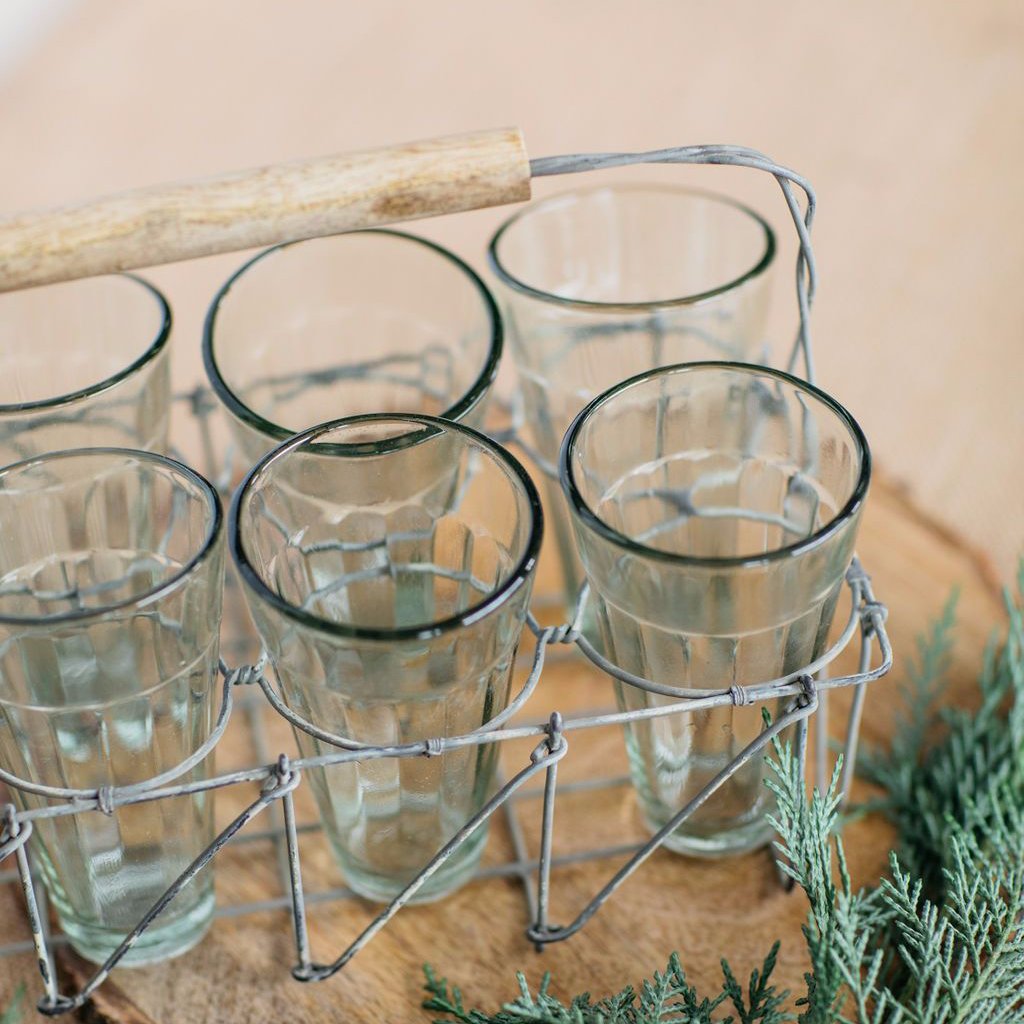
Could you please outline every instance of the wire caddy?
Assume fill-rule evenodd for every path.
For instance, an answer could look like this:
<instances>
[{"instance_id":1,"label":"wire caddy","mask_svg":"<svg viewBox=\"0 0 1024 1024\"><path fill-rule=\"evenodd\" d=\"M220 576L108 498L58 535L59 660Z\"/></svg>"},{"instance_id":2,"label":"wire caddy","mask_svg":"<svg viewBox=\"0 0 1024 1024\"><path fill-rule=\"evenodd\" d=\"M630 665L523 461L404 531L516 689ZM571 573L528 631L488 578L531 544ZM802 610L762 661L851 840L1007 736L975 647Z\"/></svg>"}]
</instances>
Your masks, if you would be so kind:
<instances>
[{"instance_id":1,"label":"wire caddy","mask_svg":"<svg viewBox=\"0 0 1024 1024\"><path fill-rule=\"evenodd\" d=\"M278 802L283 810L281 832L287 855L287 886L295 939L294 978L302 982L325 981L345 967L473 833L533 777L543 775L539 848L529 870L522 871L530 923L526 935L538 948L573 936L684 820L709 799L717 789L784 730L795 725L797 754L806 764L810 717L818 713L827 724L829 692L849 686L855 691L845 727L841 789L845 799L852 783L866 685L889 672L894 657L885 627L886 607L876 599L869 576L855 558L846 576L850 610L838 639L822 656L801 669L770 681L728 686L706 697L641 678L610 664L580 631L588 590L582 589L571 622L542 627L531 612L526 622L535 640L528 677L508 708L472 733L395 746L366 746L305 721L285 704L265 671L265 659L235 667L220 662L221 706L210 740L178 766L142 783L96 790L63 789L30 783L0 769L0 782L47 802L22 812L12 804L0 808L0 862L13 855L16 869L6 875L20 880L44 989L38 1011L53 1016L80 1008L164 908L253 819ZM371 759L432 757L457 748L525 739L537 740L526 764L512 774L391 903L334 960L316 960L310 947L294 795L305 769ZM555 926L548 920L559 762L569 753L571 732L736 705L763 705L783 699L785 709L662 828L636 849L567 926ZM116 807L244 784L260 783L259 794L165 892L75 996L60 993L43 902L36 890L27 845L37 819L79 814L112 813ZM800 325L786 367L793 372L801 362L806 380L815 381L809 321L817 275L810 238L816 203L813 189L803 177L750 148L718 145L682 147L643 153L602 153L541 158L529 162L532 178L647 163L733 165L770 173L780 186L799 239L795 276ZM551 646L572 646L604 673L626 685L676 700L669 704L637 710L565 717L554 710L543 724L509 724L535 691ZM229 726L236 687L258 688L275 712L294 726L336 749L332 754L293 760L283 753L272 763L185 783L177 782L212 752ZM208 424L215 405L204 388L175 395L197 419L209 474L227 487L231 473L220 471ZM859 637L859 664L856 673L829 678L827 668L855 639ZM828 729L815 729L814 776L819 786L829 777ZM530 451L514 426L491 436ZM522 834L512 831L519 860L526 858ZM806 205L802 208L795 189L802 191Z\"/></svg>"}]
</instances>

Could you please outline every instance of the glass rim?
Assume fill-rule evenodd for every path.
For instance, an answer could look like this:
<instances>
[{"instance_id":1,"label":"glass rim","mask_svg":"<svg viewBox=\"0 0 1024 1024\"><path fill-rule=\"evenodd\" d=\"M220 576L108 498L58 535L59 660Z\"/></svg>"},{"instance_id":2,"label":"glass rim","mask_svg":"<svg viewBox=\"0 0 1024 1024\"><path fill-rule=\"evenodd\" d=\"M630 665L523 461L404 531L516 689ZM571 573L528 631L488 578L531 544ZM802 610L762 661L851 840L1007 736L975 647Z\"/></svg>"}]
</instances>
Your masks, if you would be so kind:
<instances>
[{"instance_id":1,"label":"glass rim","mask_svg":"<svg viewBox=\"0 0 1024 1024\"><path fill-rule=\"evenodd\" d=\"M216 489L202 474L177 459L146 450L106 446L66 449L35 456L0 468L0 485L12 471L23 471L34 465L85 456L107 455L156 464L192 482L207 499L207 532L195 553L171 575L156 585L138 594L102 605L42 616L16 616L0 613L0 624L22 626L49 627L101 618L122 609L144 605L160 599L178 587L209 558L223 532L224 526L224 513Z\"/></svg>"},{"instance_id":2,"label":"glass rim","mask_svg":"<svg viewBox=\"0 0 1024 1024\"><path fill-rule=\"evenodd\" d=\"M249 259L231 274L215 294L205 316L202 334L202 353L205 372L214 392L225 407L239 420L259 433L281 442L292 438L297 431L268 420L241 400L223 376L215 354L216 320L222 304L236 283L257 264L283 250L309 242L340 239L348 235L382 235L417 244L443 257L473 285L482 301L490 324L490 334L487 356L479 373L465 393L449 408L441 414L447 419L456 420L466 415L480 403L497 376L504 344L504 326L498 305L483 279L463 260L448 249L424 237L407 232L383 228L371 228L311 238L299 239L266 248Z\"/></svg>"},{"instance_id":3,"label":"glass rim","mask_svg":"<svg viewBox=\"0 0 1024 1024\"><path fill-rule=\"evenodd\" d=\"M559 452L559 480L570 507L588 528L619 548L629 553L683 567L714 569L759 567L803 554L821 546L857 514L864 502L871 475L871 454L866 438L858 422L838 401L814 385L786 372L758 364L723 361L698 361L667 365L643 372L615 385L594 398L577 414L565 435ZM584 425L600 407L626 390L661 377L709 369L728 370L751 376L768 376L815 398L845 425L860 454L860 465L857 480L848 499L830 520L807 537L759 554L715 557L678 554L649 546L633 539L611 526L592 509L579 488L571 461L575 443Z\"/></svg>"},{"instance_id":4,"label":"glass rim","mask_svg":"<svg viewBox=\"0 0 1024 1024\"><path fill-rule=\"evenodd\" d=\"M765 218L751 207L725 194L705 189L671 184L614 182L608 184L562 191L525 206L502 223L490 240L487 251L489 267L501 282L515 291L535 299L563 307L593 312L643 313L653 310L696 305L725 294L762 275L774 261L777 246L774 230ZM682 296L641 301L605 301L575 298L531 285L507 269L500 259L498 248L507 232L525 219L569 198L590 196L604 191L619 193L637 192L664 193L679 196L698 197L729 206L753 219L764 232L764 249L757 261L745 271L729 281L712 288Z\"/></svg>"},{"instance_id":5,"label":"glass rim","mask_svg":"<svg viewBox=\"0 0 1024 1024\"><path fill-rule=\"evenodd\" d=\"M92 280L120 278L132 281L143 287L156 301L160 314L160 323L153 339L140 355L128 364L102 380L75 390L51 397L18 403L0 403L0 416L60 408L105 392L133 375L154 359L166 346L172 326L172 315L170 305L162 292L147 280L135 274L124 272L113 274L100 275ZM54 282L58 285L71 282Z\"/></svg>"},{"instance_id":6,"label":"glass rim","mask_svg":"<svg viewBox=\"0 0 1024 1024\"><path fill-rule=\"evenodd\" d=\"M228 543L233 561L244 581L256 595L288 618L314 631L344 640L395 641L428 640L477 623L508 602L524 585L535 570L543 533L543 510L536 486L520 461L502 446L481 432L462 424L438 417L414 413L367 413L341 418L316 425L296 434L260 459L248 472L234 495L228 517ZM509 470L525 495L531 519L523 552L507 579L463 612L427 624L397 627L358 626L331 621L307 611L283 598L267 584L252 564L243 546L240 525L242 505L253 483L273 462L286 457L324 434L346 427L387 422L407 423L462 435L482 448ZM313 453L320 446L311 444Z\"/></svg>"}]
</instances>

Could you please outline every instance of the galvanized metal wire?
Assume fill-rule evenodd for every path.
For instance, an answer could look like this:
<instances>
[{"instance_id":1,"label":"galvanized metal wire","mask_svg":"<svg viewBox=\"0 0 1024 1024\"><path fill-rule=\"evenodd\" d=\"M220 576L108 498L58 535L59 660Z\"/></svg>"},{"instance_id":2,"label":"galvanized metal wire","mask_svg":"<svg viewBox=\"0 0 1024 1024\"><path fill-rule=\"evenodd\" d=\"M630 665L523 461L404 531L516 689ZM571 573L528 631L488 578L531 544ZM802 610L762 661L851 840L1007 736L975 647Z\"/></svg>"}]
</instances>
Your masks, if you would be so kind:
<instances>
[{"instance_id":1,"label":"galvanized metal wire","mask_svg":"<svg viewBox=\"0 0 1024 1024\"><path fill-rule=\"evenodd\" d=\"M307 982L325 980L344 968L499 807L507 812L515 860L481 870L480 877L514 875L523 881L530 923L526 936L539 947L574 936L668 837L750 759L759 755L783 730L796 725L799 755L806 756L808 719L819 712L830 690L853 686L855 696L845 730L842 793L849 794L867 684L883 676L892 665L892 649L885 627L886 612L860 563L855 559L846 577L851 609L837 641L812 663L776 679L701 691L657 683L620 669L603 656L581 632L587 594L585 587L569 622L542 626L531 613L526 622L536 641L523 687L505 711L470 733L390 746L369 746L305 720L277 694L265 658L233 667L221 661L221 708L209 740L184 762L143 783L89 790L42 786L0 769L0 783L51 802L19 811L12 803L1 810L0 862L13 854L15 871L0 874L0 881L20 882L33 941L0 947L0 954L34 950L44 986L38 1009L49 1016L80 1008L159 914L227 844L270 838L277 850L284 895L219 911L229 915L286 907L291 911L295 947L294 978ZM515 771L347 948L331 959L315 959L307 930L308 905L353 895L344 888L309 894L302 880L301 838L314 828L297 823L293 794L307 769L371 759L435 757L453 749L531 739L536 744L525 764ZM76 995L59 992L51 955L59 939L50 938L27 851L34 821L86 813L114 813L118 807L258 782L260 793L168 888ZM570 857L553 854L557 794L628 783L623 776L572 784L558 782L558 765L568 754L570 733L728 706L760 705L790 697L788 707L645 843L584 850ZM809 382L814 376L809 319L817 275L809 236L815 209L814 189L801 176L754 150L731 146L693 146L642 153L605 153L545 158L530 162L534 177L643 163L720 164L746 167L768 173L778 180L800 241L795 277L800 326L787 365L791 371L801 359ZM599 710L563 718L556 710L542 722L514 723L541 679L549 648L573 649L621 684L673 699L673 703L628 712ZM250 768L179 782L209 755L224 736L235 705L234 689L257 689L270 707L292 725L333 748L330 753L308 758L267 757L257 712L250 717L262 763ZM555 926L549 922L553 867L619 855L629 857L567 925ZM209 475L226 487L231 477L230 460L219 460L209 421L215 404L203 388L177 395L197 421ZM532 856L512 806L526 794L540 796L541 829L537 853ZM826 669L859 634L860 658L857 673L828 678ZM337 372L339 377L397 373L393 365L367 364ZM259 831L248 828L250 821L270 808L275 826ZM495 435L497 440L524 445L514 415L512 427ZM301 379L274 378L273 386L291 397ZM822 746L816 756L819 773L826 769ZM526 783L542 774L543 787L530 789ZM793 186L802 191L807 203L802 210ZM715 510L695 511L690 503L685 514L715 514Z\"/></svg>"}]
</instances>

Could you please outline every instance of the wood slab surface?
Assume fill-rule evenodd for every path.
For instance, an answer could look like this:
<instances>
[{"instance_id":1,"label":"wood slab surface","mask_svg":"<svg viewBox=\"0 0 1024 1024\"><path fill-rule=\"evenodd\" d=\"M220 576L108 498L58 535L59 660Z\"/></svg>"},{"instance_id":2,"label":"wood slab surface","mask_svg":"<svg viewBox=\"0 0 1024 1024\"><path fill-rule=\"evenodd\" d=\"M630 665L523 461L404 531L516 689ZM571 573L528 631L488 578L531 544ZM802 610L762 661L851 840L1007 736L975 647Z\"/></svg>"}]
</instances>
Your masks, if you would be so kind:
<instances>
[{"instance_id":1,"label":"wood slab surface","mask_svg":"<svg viewBox=\"0 0 1024 1024\"><path fill-rule=\"evenodd\" d=\"M781 892L767 852L716 862L695 861L659 851L612 899L580 934L537 955L522 935L527 919L521 881L513 876L476 881L440 904L406 909L341 974L323 983L304 985L291 980L292 944L289 914L279 909L218 919L209 937L193 952L162 966L118 971L96 997L87 1019L123 1022L339 1021L427 1020L419 1006L424 961L463 986L472 1000L492 1007L514 994L514 970L522 968L534 983L549 969L563 995L587 989L602 994L643 977L678 949L693 980L715 987L722 954L742 973L757 965L776 937L783 941L778 980L796 991L805 965L800 929L806 909L802 895ZM873 486L859 551L874 580L878 596L892 608L889 625L898 656L911 652L914 638L939 611L952 586L962 588L952 699L970 704L981 645L1001 618L997 587L984 560L915 510L884 478ZM563 794L557 806L555 857L642 839L631 788L625 786ZM231 846L217 860L218 899L223 908L280 896L283 890L272 839ZM574 654L553 659L525 716L536 719L554 707L566 712L611 704L610 684ZM562 782L616 776L626 769L621 737L614 728L575 733L559 776ZM339 899L310 906L310 934L316 959L335 957L372 915L372 907L358 900ZM597 890L623 858L604 858L553 870L552 920L567 921ZM854 879L867 883L884 869L892 835L878 820L864 820L847 830ZM304 833L301 838L305 883L310 895L344 884L320 834ZM873 685L865 715L864 740L883 743L892 719L888 702L902 675L899 665L890 677ZM237 712L217 759L223 770L258 762L244 709ZM540 800L533 785L514 805L531 857L538 847ZM18 894L10 887L0 895L5 942L27 937ZM484 865L495 866L516 860L506 821L499 816L494 821ZM35 962L27 956L0 959L0 993L10 993L18 979L36 983ZM288 727L263 712L269 753L294 749ZM218 816L226 822L253 793L245 786L219 793ZM84 968L61 954L65 984L82 982ZM525 758L525 746L513 745L502 756L509 772ZM300 821L314 820L308 794L300 791ZM833 699L838 711L849 698L844 692Z\"/></svg>"}]
</instances>

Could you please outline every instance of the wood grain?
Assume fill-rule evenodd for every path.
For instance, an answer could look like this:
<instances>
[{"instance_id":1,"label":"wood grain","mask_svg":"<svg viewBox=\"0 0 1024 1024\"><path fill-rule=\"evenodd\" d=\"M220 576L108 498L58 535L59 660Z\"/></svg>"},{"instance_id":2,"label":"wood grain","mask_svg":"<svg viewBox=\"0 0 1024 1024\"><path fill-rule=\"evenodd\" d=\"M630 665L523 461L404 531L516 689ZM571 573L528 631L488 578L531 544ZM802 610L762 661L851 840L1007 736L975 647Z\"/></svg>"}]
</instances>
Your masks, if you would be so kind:
<instances>
[{"instance_id":1,"label":"wood grain","mask_svg":"<svg viewBox=\"0 0 1024 1024\"><path fill-rule=\"evenodd\" d=\"M0 291L184 260L202 256L524 200L530 198L530 166L519 129L507 127L310 160L268 166L190 182L138 189L92 201L0 219Z\"/></svg>"},{"instance_id":2,"label":"wood grain","mask_svg":"<svg viewBox=\"0 0 1024 1024\"><path fill-rule=\"evenodd\" d=\"M701 985L716 986L722 954L742 973L756 965L775 937L783 940L778 980L798 992L805 963L800 928L806 908L801 895L780 892L766 852L721 862L692 861L665 853L656 855L576 937L537 956L522 935L527 920L519 881L510 878L475 882L441 904L404 910L343 973L324 984L302 985L290 980L291 942L288 914L279 910L220 920L201 947L164 966L118 971L93 1012L119 1024L151 1019L165 1024L254 1020L309 1022L418 1020L422 962L427 961L463 986L472 1000L491 1006L513 995L515 969L522 967L533 983L549 968L561 994L588 989L599 995L638 979L679 949L690 976ZM900 659L956 583L962 587L952 701L970 704L980 649L1002 612L986 566L970 550L920 516L892 484L876 483L866 511L860 552L891 612L889 625ZM555 854L641 839L632 791L624 788L566 795L557 807ZM282 892L270 841L230 848L218 860L218 897L226 906ZM608 683L572 655L551 665L528 714L537 715L554 705L566 712L610 703ZM564 781L607 775L626 770L621 738L613 729L574 734L559 777ZM314 955L323 960L337 953L370 918L373 909L355 900L312 905L310 924ZM555 922L570 919L622 860L611 858L555 869L552 912ZM846 832L854 880L868 882L883 872L892 835L878 820L864 820ZM320 835L301 837L306 889L314 893L342 883ZM864 740L883 742L893 720L884 698L902 675L898 666L894 675L873 687L865 717ZM228 769L254 760L240 715L220 751L219 767ZM9 992L18 977L34 985L35 967L28 956L0 961L0 993ZM536 849L540 804L533 794L515 805L531 851ZM508 861L512 855L507 827L497 820L487 850L487 864ZM0 892L0 919L13 922L7 933L23 933L14 892ZM250 794L230 789L219 794L218 814L226 820ZM281 722L268 721L271 748L291 750L291 737ZM524 746L504 753L510 771L526 755ZM300 790L300 816L312 820L309 794ZM842 707L850 695L838 693L833 701ZM555 578L549 561L543 568L550 583Z\"/></svg>"}]
</instances>

